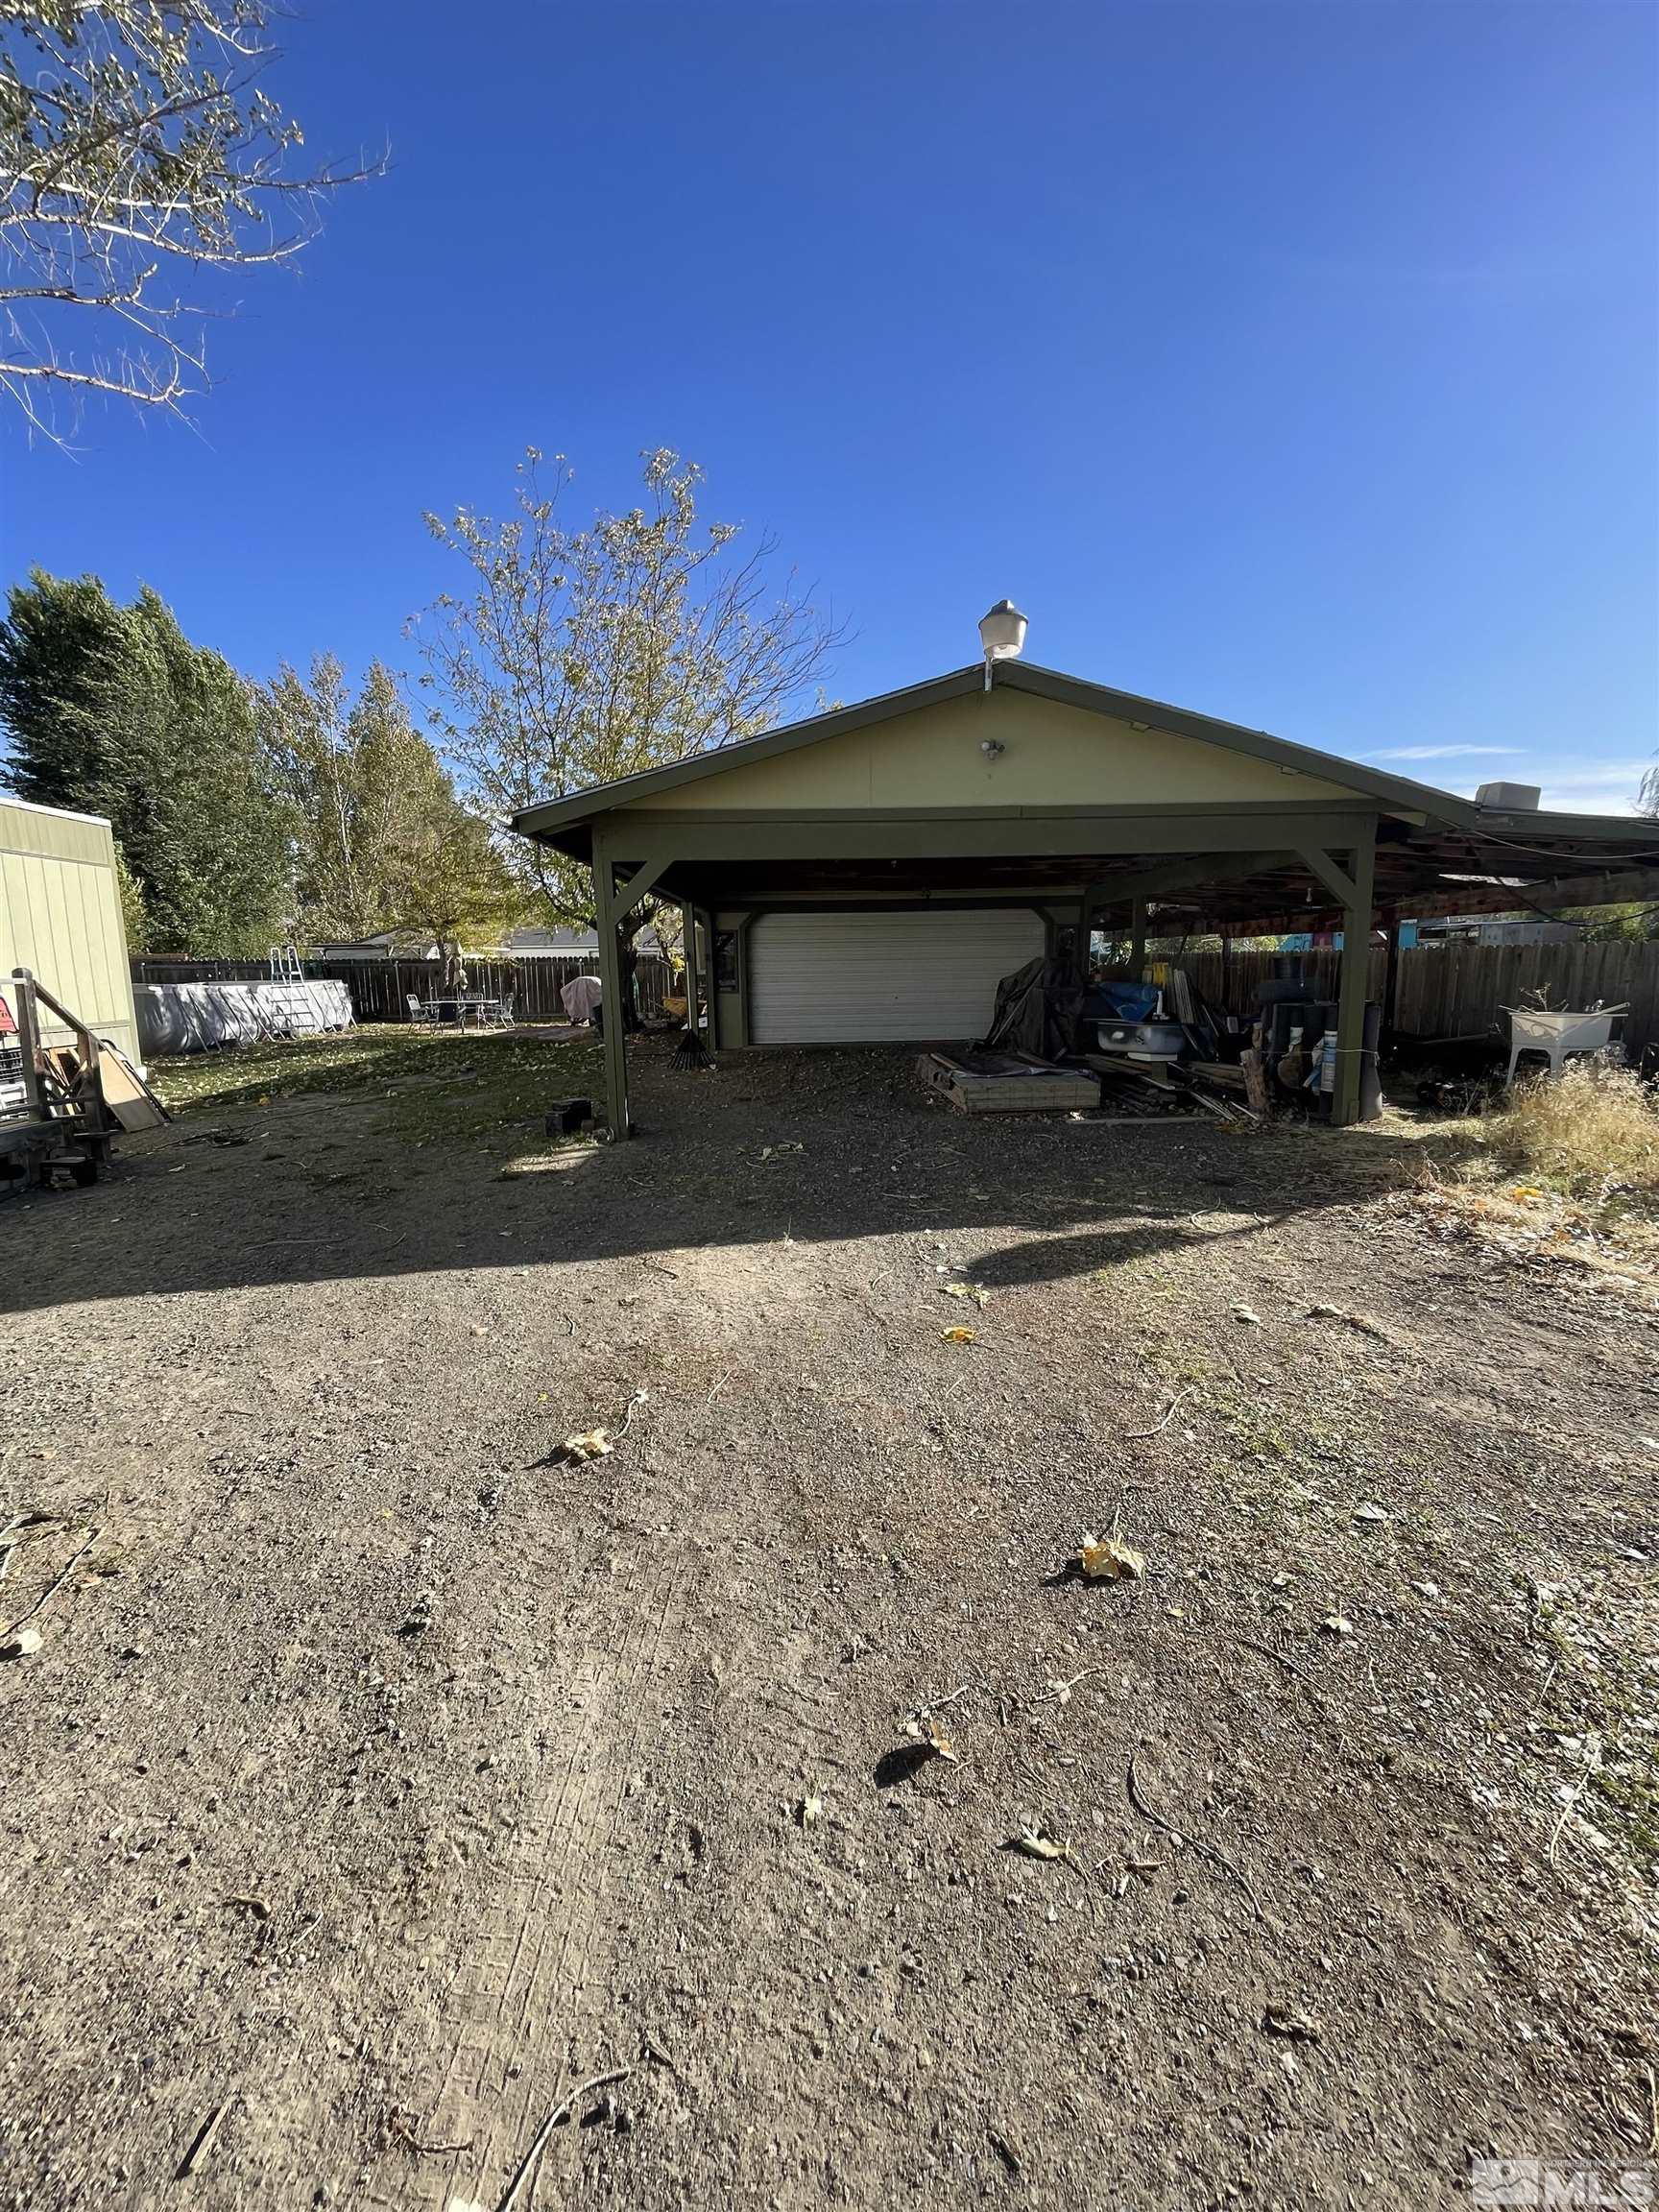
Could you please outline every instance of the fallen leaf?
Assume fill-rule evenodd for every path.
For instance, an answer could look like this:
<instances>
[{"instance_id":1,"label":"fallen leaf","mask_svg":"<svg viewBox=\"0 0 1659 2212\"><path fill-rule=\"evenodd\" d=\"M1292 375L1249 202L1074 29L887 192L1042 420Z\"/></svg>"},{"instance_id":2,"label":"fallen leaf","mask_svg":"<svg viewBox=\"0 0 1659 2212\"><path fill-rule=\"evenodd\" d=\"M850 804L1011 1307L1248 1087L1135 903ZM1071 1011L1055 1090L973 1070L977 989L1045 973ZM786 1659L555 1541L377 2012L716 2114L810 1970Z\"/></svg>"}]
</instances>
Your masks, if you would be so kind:
<instances>
[{"instance_id":1,"label":"fallen leaf","mask_svg":"<svg viewBox=\"0 0 1659 2212\"><path fill-rule=\"evenodd\" d=\"M932 1714L924 1708L914 1713L906 1722L906 1734L935 1755L951 1763L958 1763L958 1758L950 1740Z\"/></svg>"},{"instance_id":2,"label":"fallen leaf","mask_svg":"<svg viewBox=\"0 0 1659 2212\"><path fill-rule=\"evenodd\" d=\"M1262 1326L1261 1316L1248 1305L1241 1302L1234 1302L1230 1309L1233 1318L1241 1324L1251 1326Z\"/></svg>"},{"instance_id":3,"label":"fallen leaf","mask_svg":"<svg viewBox=\"0 0 1659 2212\"><path fill-rule=\"evenodd\" d=\"M1358 1522L1372 1524L1386 1523L1390 1517L1387 1511L1375 1503L1366 1503L1356 1507L1352 1517Z\"/></svg>"},{"instance_id":4,"label":"fallen leaf","mask_svg":"<svg viewBox=\"0 0 1659 2212\"><path fill-rule=\"evenodd\" d=\"M0 1647L0 1660L10 1660L32 1655L39 1651L42 1647L43 1639L39 1631L32 1627L23 1627Z\"/></svg>"},{"instance_id":5,"label":"fallen leaf","mask_svg":"<svg viewBox=\"0 0 1659 2212\"><path fill-rule=\"evenodd\" d=\"M1340 1613L1334 1612L1327 1616L1322 1624L1326 1631L1340 1637L1351 1635L1354 1631L1354 1623Z\"/></svg>"},{"instance_id":6,"label":"fallen leaf","mask_svg":"<svg viewBox=\"0 0 1659 2212\"><path fill-rule=\"evenodd\" d=\"M941 1331L941 1338L945 1341L963 1344L974 1344L976 1340L976 1332L973 1329L959 1324Z\"/></svg>"},{"instance_id":7,"label":"fallen leaf","mask_svg":"<svg viewBox=\"0 0 1659 2212\"><path fill-rule=\"evenodd\" d=\"M262 1898L252 1894L235 1894L225 1898L222 1902L226 1907L246 1911L258 1921L264 1922L270 1919L270 1907Z\"/></svg>"},{"instance_id":8,"label":"fallen leaf","mask_svg":"<svg viewBox=\"0 0 1659 2212\"><path fill-rule=\"evenodd\" d=\"M1114 1531L1103 1540L1087 1534L1079 1548L1078 1560L1085 1577L1092 1579L1137 1579L1143 1574L1145 1565L1144 1555Z\"/></svg>"},{"instance_id":9,"label":"fallen leaf","mask_svg":"<svg viewBox=\"0 0 1659 2212\"><path fill-rule=\"evenodd\" d=\"M1026 1823L1010 1841L1010 1846L1029 1857L1047 1862L1068 1861L1071 1856L1070 1845L1060 1843L1040 1827Z\"/></svg>"},{"instance_id":10,"label":"fallen leaf","mask_svg":"<svg viewBox=\"0 0 1659 2212\"><path fill-rule=\"evenodd\" d=\"M797 1808L797 1821L803 1827L808 1827L819 1821L823 1815L823 1803L821 1797L815 1794L808 1794L801 1800Z\"/></svg>"},{"instance_id":11,"label":"fallen leaf","mask_svg":"<svg viewBox=\"0 0 1659 2212\"><path fill-rule=\"evenodd\" d=\"M565 1459L576 1463L582 1463L613 1453L614 1446L608 1431L601 1427L590 1431L575 1433L566 1437L559 1448L560 1454Z\"/></svg>"},{"instance_id":12,"label":"fallen leaf","mask_svg":"<svg viewBox=\"0 0 1659 2212\"><path fill-rule=\"evenodd\" d=\"M989 1305L990 1293L983 1286L968 1283L950 1283L939 1286L942 1294L959 1299L972 1300L981 1310Z\"/></svg>"}]
</instances>

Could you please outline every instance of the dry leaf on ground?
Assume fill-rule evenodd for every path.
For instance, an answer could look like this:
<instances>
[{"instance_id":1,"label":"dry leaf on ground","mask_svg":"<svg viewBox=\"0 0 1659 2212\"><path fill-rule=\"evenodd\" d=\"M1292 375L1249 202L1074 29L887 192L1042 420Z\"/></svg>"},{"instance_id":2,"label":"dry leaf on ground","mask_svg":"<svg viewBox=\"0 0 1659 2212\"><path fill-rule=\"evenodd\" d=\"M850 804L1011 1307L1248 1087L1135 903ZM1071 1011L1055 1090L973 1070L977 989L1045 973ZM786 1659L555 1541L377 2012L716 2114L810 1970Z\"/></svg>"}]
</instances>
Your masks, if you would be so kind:
<instances>
[{"instance_id":1,"label":"dry leaf on ground","mask_svg":"<svg viewBox=\"0 0 1659 2212\"><path fill-rule=\"evenodd\" d=\"M1087 1534L1082 1541L1077 1556L1084 1577L1091 1579L1133 1579L1144 1575L1145 1556L1115 1531L1103 1539Z\"/></svg>"},{"instance_id":2,"label":"dry leaf on ground","mask_svg":"<svg viewBox=\"0 0 1659 2212\"><path fill-rule=\"evenodd\" d=\"M601 1426L589 1431L571 1434L565 1439L559 1448L562 1457L576 1463L582 1463L611 1454L615 1447L608 1431Z\"/></svg>"}]
</instances>

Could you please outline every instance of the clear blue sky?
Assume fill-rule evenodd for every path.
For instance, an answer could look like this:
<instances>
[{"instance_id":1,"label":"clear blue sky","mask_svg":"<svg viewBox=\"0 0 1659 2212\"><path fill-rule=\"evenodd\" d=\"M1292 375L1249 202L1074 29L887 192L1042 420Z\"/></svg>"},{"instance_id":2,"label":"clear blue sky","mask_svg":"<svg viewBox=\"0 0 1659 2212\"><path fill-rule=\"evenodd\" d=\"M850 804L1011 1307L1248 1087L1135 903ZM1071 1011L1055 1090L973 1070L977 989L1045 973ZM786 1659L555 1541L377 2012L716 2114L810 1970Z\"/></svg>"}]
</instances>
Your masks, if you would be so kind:
<instances>
[{"instance_id":1,"label":"clear blue sky","mask_svg":"<svg viewBox=\"0 0 1659 2212\"><path fill-rule=\"evenodd\" d=\"M391 145L388 178L344 197L299 276L250 275L241 316L210 332L216 383L192 427L95 411L72 461L0 421L0 562L155 584L193 634L256 676L323 649L410 664L401 626L446 580L421 510L504 504L524 444L568 452L584 501L627 502L640 447L671 444L709 469L709 513L766 529L858 635L831 682L854 699L974 659L977 614L1006 592L1029 613L1031 659L1467 789L1489 774L1540 780L1555 803L1623 810L1659 737L1659 174L1654 157L1659 12L1647 5L1107 5L603 4L506 0L469 13L435 0L310 0L273 82L321 155Z\"/></svg>"}]
</instances>

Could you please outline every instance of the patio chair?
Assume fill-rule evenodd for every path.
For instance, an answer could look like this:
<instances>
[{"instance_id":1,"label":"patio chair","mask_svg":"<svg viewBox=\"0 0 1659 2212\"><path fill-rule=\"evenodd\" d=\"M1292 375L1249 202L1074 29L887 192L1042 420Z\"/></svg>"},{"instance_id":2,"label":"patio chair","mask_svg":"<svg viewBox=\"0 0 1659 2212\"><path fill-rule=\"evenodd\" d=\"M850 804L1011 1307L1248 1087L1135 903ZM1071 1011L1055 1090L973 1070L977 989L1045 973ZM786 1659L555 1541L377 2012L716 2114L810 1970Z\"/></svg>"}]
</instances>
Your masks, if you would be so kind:
<instances>
[{"instance_id":1,"label":"patio chair","mask_svg":"<svg viewBox=\"0 0 1659 2212\"><path fill-rule=\"evenodd\" d=\"M516 994L509 994L496 1000L490 1012L493 1024L498 1027L511 1027L515 1022Z\"/></svg>"},{"instance_id":2,"label":"patio chair","mask_svg":"<svg viewBox=\"0 0 1659 2212\"><path fill-rule=\"evenodd\" d=\"M436 1027L438 1023L438 1008L423 1001L413 992L405 995L408 1021Z\"/></svg>"}]
</instances>

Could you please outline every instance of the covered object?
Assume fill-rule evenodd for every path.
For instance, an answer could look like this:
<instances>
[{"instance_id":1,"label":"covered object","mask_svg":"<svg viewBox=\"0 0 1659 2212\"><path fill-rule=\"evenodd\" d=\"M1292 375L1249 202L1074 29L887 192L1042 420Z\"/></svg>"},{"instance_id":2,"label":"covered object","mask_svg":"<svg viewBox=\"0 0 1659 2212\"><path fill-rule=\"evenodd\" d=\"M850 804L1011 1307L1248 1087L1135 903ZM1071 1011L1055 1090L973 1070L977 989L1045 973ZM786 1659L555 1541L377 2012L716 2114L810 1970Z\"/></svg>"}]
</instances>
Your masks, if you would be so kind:
<instances>
[{"instance_id":1,"label":"covered object","mask_svg":"<svg viewBox=\"0 0 1659 2212\"><path fill-rule=\"evenodd\" d=\"M987 1034L1000 978L1065 947L1080 976L1092 927L1106 926L1142 945L1148 928L1250 933L1334 928L1344 931L1333 1118L1351 1122L1358 1113L1368 947L1399 915L1498 910L1529 902L1583 903L1659 895L1659 827L1633 820L1488 806L1245 727L1003 659L521 811L513 827L594 868L600 960L608 1000L621 998L618 925L649 893L683 905L717 1047L886 1039L949 1044ZM625 1025L606 1023L608 1103L613 1129L628 1134Z\"/></svg>"}]
</instances>

